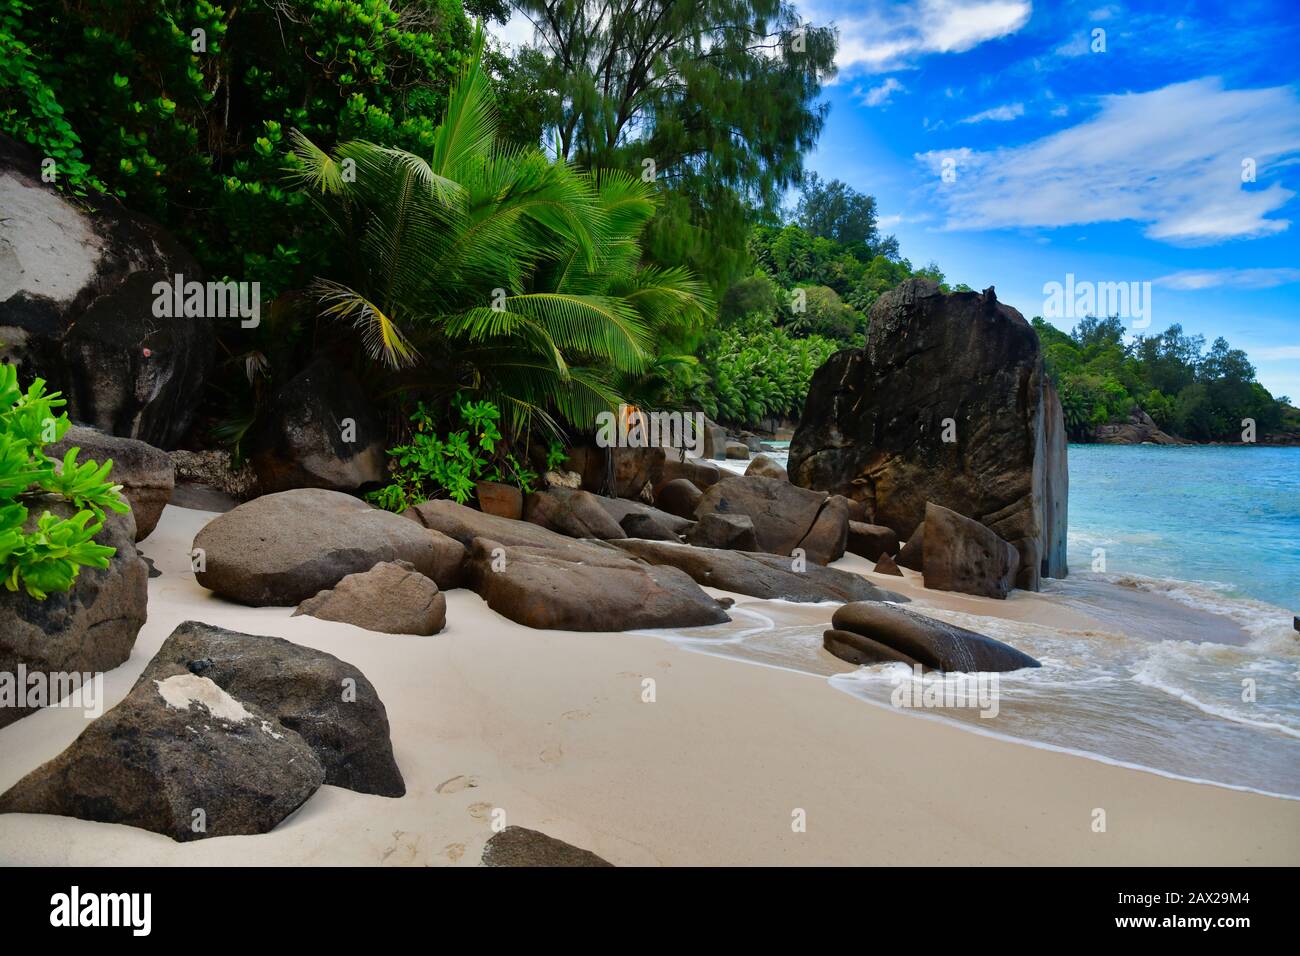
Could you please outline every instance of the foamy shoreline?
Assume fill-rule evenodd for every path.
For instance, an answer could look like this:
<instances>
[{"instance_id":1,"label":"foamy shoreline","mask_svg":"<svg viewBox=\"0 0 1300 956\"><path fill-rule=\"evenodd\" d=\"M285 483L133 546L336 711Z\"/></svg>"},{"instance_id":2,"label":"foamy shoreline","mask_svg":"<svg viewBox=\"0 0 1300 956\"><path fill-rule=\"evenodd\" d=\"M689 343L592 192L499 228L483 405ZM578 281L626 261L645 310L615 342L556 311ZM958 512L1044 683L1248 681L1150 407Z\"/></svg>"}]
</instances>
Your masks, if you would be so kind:
<instances>
[{"instance_id":1,"label":"foamy shoreline","mask_svg":"<svg viewBox=\"0 0 1300 956\"><path fill-rule=\"evenodd\" d=\"M150 581L149 619L128 662L105 676L106 706L120 700L173 627L187 619L287 639L330 652L358 666L376 686L388 709L394 752L407 782L407 796L395 800L325 786L270 834L182 843L129 827L34 815L0 815L0 862L11 864L197 865L476 865L495 810L505 810L508 823L531 827L595 852L616 864L1295 864L1300 861L1300 805L1295 801L1184 781L982 734L873 706L789 670L744 665L673 646L657 636L533 631L502 619L467 589L448 592L448 629L433 637L392 636L291 614L292 608L245 608L216 598L196 585L187 565L192 536L212 515L168 506L157 531L141 545L163 575ZM80 712L54 708L34 714L0 731L0 789L58 753L86 726ZM1088 628L1088 615L1027 593L1005 602L924 591L916 605L1061 628ZM1092 831L1096 809L1106 811L1106 833ZM654 679L655 703L642 702L645 678ZM791 830L796 810L806 812L807 832ZM916 581L888 582L918 598ZM828 608L782 605L815 616ZM838 566L863 570L852 556ZM835 673L853 670L832 658Z\"/></svg>"}]
</instances>

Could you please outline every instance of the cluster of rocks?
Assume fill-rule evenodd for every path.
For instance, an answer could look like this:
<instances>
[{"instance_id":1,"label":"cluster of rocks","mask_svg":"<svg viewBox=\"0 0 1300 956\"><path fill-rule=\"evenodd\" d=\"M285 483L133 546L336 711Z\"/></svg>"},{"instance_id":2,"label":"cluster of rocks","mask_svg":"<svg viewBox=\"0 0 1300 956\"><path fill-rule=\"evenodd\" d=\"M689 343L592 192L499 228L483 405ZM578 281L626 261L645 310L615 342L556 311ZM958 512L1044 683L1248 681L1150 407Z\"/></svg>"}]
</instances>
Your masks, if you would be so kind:
<instances>
[{"instance_id":1,"label":"cluster of rocks","mask_svg":"<svg viewBox=\"0 0 1300 956\"><path fill-rule=\"evenodd\" d=\"M905 542L927 521L930 505L939 505L983 525L1016 550L1012 585L1036 591L1042 576L1065 577L1067 446L1061 405L1044 370L1037 334L1017 311L998 302L993 291L944 294L931 280L913 279L881 296L873 307L865 348L838 351L815 373L798 429L792 438L788 468L794 484L844 496L863 505L868 521L892 530ZM934 571L935 581L960 578Z\"/></svg>"}]
</instances>

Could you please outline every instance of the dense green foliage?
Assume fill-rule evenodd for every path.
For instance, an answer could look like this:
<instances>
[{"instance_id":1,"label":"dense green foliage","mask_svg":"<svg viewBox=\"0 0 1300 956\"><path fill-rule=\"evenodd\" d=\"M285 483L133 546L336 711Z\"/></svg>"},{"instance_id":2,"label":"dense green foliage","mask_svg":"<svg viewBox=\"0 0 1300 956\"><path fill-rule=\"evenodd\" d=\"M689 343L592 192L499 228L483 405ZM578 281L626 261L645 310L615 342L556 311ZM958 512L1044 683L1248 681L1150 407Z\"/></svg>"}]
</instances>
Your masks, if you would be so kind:
<instances>
[{"instance_id":1,"label":"dense green foliage","mask_svg":"<svg viewBox=\"0 0 1300 956\"><path fill-rule=\"evenodd\" d=\"M513 483L526 493L531 492L538 475L511 452L498 427L501 411L490 402L464 400L458 396L453 403L455 416L461 427L440 438L437 433L437 422L422 402L410 417L412 424L408 441L389 450L394 459L389 484L367 496L372 503L391 511L400 512L415 504L443 495L463 504L473 496L476 482L482 480Z\"/></svg>"},{"instance_id":2,"label":"dense green foliage","mask_svg":"<svg viewBox=\"0 0 1300 956\"><path fill-rule=\"evenodd\" d=\"M66 404L58 392L46 394L44 381L36 379L25 392L18 385L16 367L0 363L0 574L9 592L23 588L33 599L44 600L49 594L69 590L83 567L106 568L116 549L93 541L103 527L104 509L124 513L130 510L120 494L121 486L109 482L112 461L77 463L78 448L69 449L61 463L47 457L44 446L60 440L71 425L66 414L53 412ZM79 511L64 519L44 510L32 528L28 528L29 504L39 505L45 495L69 501Z\"/></svg>"},{"instance_id":3,"label":"dense green foliage","mask_svg":"<svg viewBox=\"0 0 1300 956\"><path fill-rule=\"evenodd\" d=\"M449 84L467 56L471 32L458 0L315 0L227 2L175 0L0 0L0 128L56 162L59 183L75 193L104 188L171 228L212 276L260 282L266 298L293 287L343 251L332 244L305 197L282 185L287 132L294 128L323 143L358 137L412 149L429 143Z\"/></svg>"},{"instance_id":4,"label":"dense green foliage","mask_svg":"<svg viewBox=\"0 0 1300 956\"><path fill-rule=\"evenodd\" d=\"M616 169L652 179L666 192L660 213L645 235L650 259L669 266L688 263L718 290L745 271L744 239L754 209L774 214L786 188L801 178L804 158L823 126L826 108L816 104L822 78L831 72L836 40L833 30L804 25L789 0L642 0L612 5L602 0L513 0L536 26L536 38L500 72L501 85L513 91L508 112L521 138L535 143L541 138L561 156L587 168Z\"/></svg>"},{"instance_id":5,"label":"dense green foliage","mask_svg":"<svg viewBox=\"0 0 1300 956\"><path fill-rule=\"evenodd\" d=\"M371 357L403 373L392 380L407 392L420 392L445 402L457 391L488 399L501 410L504 428L516 436L537 424L558 435L562 419L581 429L594 427L596 416L620 403L619 379L642 374L658 359L657 348L699 324L711 305L705 288L685 270L643 266L637 237L655 211L654 188L625 172L583 171L547 157L539 148L501 145L489 82L476 55L449 95L446 114L420 155L359 141L346 143L327 155L303 136L295 140L303 184L335 227L342 247L356 250L345 273L320 278L315 287L326 314L354 325Z\"/></svg>"},{"instance_id":6,"label":"dense green foliage","mask_svg":"<svg viewBox=\"0 0 1300 956\"><path fill-rule=\"evenodd\" d=\"M1125 345L1125 327L1119 318L1085 318L1068 334L1035 316L1033 323L1041 341L1047 370L1057 384L1070 437L1086 441L1098 425L1125 421L1137 407L1146 412L1161 429L1192 440L1241 440L1242 419L1254 419L1259 436L1283 428L1287 397L1275 399L1255 378L1255 370L1242 350L1231 348L1225 339L1217 337L1207 353L1203 336L1187 336L1180 325L1173 325L1161 334L1139 336Z\"/></svg>"}]
</instances>

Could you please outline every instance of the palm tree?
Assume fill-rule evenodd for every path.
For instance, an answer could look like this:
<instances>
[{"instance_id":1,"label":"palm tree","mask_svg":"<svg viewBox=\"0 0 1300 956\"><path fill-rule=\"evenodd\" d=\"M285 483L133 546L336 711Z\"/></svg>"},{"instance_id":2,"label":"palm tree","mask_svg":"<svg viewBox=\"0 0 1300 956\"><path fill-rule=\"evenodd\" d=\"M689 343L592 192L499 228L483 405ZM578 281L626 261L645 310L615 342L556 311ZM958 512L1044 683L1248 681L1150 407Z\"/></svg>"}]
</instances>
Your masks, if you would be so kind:
<instances>
[{"instance_id":1,"label":"palm tree","mask_svg":"<svg viewBox=\"0 0 1300 956\"><path fill-rule=\"evenodd\" d=\"M685 270L643 267L638 237L657 207L652 186L620 171L587 172L548 158L540 149L501 145L489 85L481 66L482 28L471 63L450 92L447 110L425 156L360 141L341 144L329 155L295 131L296 176L313 194L353 253L348 281L323 278L314 283L325 315L353 322L371 357L402 373L399 387L446 393L466 389L499 404L506 427L517 435L536 423L558 433L557 416L581 428L621 400L616 381L636 379L656 364L658 344L699 323L711 305L707 288Z\"/></svg>"}]
</instances>

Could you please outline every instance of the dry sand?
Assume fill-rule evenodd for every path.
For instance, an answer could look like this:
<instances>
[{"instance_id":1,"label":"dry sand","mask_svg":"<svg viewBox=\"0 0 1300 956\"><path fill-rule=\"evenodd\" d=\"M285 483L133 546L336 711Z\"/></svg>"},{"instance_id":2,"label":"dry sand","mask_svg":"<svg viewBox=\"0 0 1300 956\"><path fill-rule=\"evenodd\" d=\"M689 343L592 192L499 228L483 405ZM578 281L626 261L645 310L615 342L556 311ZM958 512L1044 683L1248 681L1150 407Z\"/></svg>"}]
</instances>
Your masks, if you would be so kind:
<instances>
[{"instance_id":1,"label":"dry sand","mask_svg":"<svg viewBox=\"0 0 1300 956\"><path fill-rule=\"evenodd\" d=\"M448 628L434 637L384 635L292 614L292 608L245 608L215 598L195 583L187 558L194 534L213 515L169 506L158 528L141 547L164 575L150 581L149 619L128 662L105 676L108 707L120 700L173 627L188 618L251 633L275 635L334 654L358 666L377 687L389 711L394 749L409 791L397 801L325 786L271 834L183 843L133 828L38 815L0 815L0 863L98 865L476 865L495 817L570 841L620 865L793 864L1300 864L1300 803L1165 777L974 734L950 725L865 704L811 676L696 654L651 636L533 631L500 618L469 590L448 592ZM0 731L0 790L61 751L86 725L80 710L45 709ZM910 573L906 580L870 575L928 605L1069 627L1088 627L1088 617L1022 592L1005 602L926 592ZM1106 810L1107 832L1092 832L1094 808ZM642 702L643 678L655 680L655 702ZM806 833L791 829L795 810L806 813ZM868 563L849 556L839 566L865 572ZM829 619L831 607L799 610Z\"/></svg>"}]
</instances>

